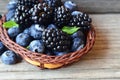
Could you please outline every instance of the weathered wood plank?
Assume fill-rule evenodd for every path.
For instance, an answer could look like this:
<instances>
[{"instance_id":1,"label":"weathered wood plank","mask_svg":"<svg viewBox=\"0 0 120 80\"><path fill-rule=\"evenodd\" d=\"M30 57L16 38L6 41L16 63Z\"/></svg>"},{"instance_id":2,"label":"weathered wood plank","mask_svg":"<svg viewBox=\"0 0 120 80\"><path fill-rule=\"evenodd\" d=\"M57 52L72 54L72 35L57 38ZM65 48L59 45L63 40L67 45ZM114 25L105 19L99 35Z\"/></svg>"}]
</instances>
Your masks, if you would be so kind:
<instances>
[{"instance_id":1,"label":"weathered wood plank","mask_svg":"<svg viewBox=\"0 0 120 80\"><path fill-rule=\"evenodd\" d=\"M119 0L72 0L75 1L79 6L79 10L81 10L85 12L96 13L107 13L111 12L111 13L115 12L117 12L115 13L120 12L120 4L119 6L120 2Z\"/></svg>"},{"instance_id":2,"label":"weathered wood plank","mask_svg":"<svg viewBox=\"0 0 120 80\"><path fill-rule=\"evenodd\" d=\"M61 78L66 79L81 79L79 80L84 79L89 79L87 78L92 79L119 79L120 77L120 73L119 69L100 69L82 70L79 71L75 70L78 72L76 72L71 69L72 70L67 71L63 71L62 70L63 74L60 73L62 72L58 70L57 72L57 70L51 71L42 71L34 72L34 75L33 72L7 72L7 75L10 75L5 77L3 76L6 75L6 72L4 72L0 73L0 79L19 79L17 78L21 79L63 79ZM59 78L58 77L59 74Z\"/></svg>"},{"instance_id":3,"label":"weathered wood plank","mask_svg":"<svg viewBox=\"0 0 120 80\"><path fill-rule=\"evenodd\" d=\"M84 12L95 13L107 13L111 12L111 13L115 12L116 13L120 12L120 7L119 3L120 5L120 0L70 0L76 2L79 7L78 6L79 10L80 10ZM6 7L5 7L9 0L0 0L0 4L1 2L0 7L0 13L2 13L6 12ZM62 0L65 1L67 0Z\"/></svg>"},{"instance_id":4,"label":"weathered wood plank","mask_svg":"<svg viewBox=\"0 0 120 80\"><path fill-rule=\"evenodd\" d=\"M80 61L71 65L67 67L56 70L39 70L39 68L36 68L36 67L29 64L24 61L22 63L15 65L10 66L6 65L5 65L0 62L0 79L4 80L5 79L17 79L19 78L20 80L23 79L42 79L63 80L61 79L65 80L69 79L70 80L80 80L80 79L84 80L88 78L92 80L102 79L104 80L120 79L120 49L120 37L119 33L120 29L120 14L115 14L117 15L111 14L101 15L97 14L99 15L91 15L92 19L93 17L93 23L95 27L96 25L96 30L97 34L96 43L92 51L88 54L82 57ZM108 0L102 0L98 1L90 0L75 0L81 7L82 5L85 10L85 11L92 12L112 12L112 10L116 13L118 9L120 11L118 7L119 1L120 0L109 0L109 4L108 2L107 4ZM4 3L0 5L0 12L5 12L5 8L2 7L7 4L7 0L0 0L0 3ZM115 4L114 8L113 6L110 7L110 5L113 5ZM5 76L8 75L10 76ZM102 7L101 5L102 3ZM107 6L104 6L105 5ZM88 6L90 7L87 7ZM99 10L96 10L97 9Z\"/></svg>"},{"instance_id":5,"label":"weathered wood plank","mask_svg":"<svg viewBox=\"0 0 120 80\"><path fill-rule=\"evenodd\" d=\"M0 13L5 13L7 11L6 6L9 1L10 0L0 0Z\"/></svg>"},{"instance_id":6,"label":"weathered wood plank","mask_svg":"<svg viewBox=\"0 0 120 80\"><path fill-rule=\"evenodd\" d=\"M120 41L120 37L119 33L120 29L120 14L96 14L98 15L93 14L95 15L90 15L93 19L93 24L95 27L97 35L96 40L96 42L92 50L87 54L82 57L81 58L79 62L73 64L60 69L54 70L41 70L38 68L29 64L24 61L21 63L14 65L11 66L2 64L0 60L0 79L4 80L5 79L18 79L18 78L23 80L28 79L35 79L60 80L98 80L115 80L120 79ZM10 76L5 76L8 75Z\"/></svg>"}]
</instances>

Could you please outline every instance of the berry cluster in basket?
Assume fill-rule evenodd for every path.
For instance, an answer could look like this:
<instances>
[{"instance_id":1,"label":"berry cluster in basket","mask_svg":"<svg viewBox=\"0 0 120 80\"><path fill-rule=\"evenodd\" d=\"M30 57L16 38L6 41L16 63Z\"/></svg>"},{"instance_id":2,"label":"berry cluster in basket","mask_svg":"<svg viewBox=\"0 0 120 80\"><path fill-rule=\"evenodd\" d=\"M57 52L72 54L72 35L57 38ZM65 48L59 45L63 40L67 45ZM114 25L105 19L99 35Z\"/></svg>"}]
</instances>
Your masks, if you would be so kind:
<instances>
[{"instance_id":1,"label":"berry cluster in basket","mask_svg":"<svg viewBox=\"0 0 120 80\"><path fill-rule=\"evenodd\" d=\"M72 52L82 49L85 46L86 42L87 34L89 31L91 27L91 19L88 14L78 11L76 3L69 1L62 2L61 0L42 0L44 1L36 0L11 0L8 5L7 7L8 11L6 15L6 22L3 24L6 29L7 27L7 31L10 38L18 44L23 47L33 52L34 52L50 55L59 56ZM13 24L12 26L8 24ZM8 52L11 53L15 53L13 52Z\"/></svg>"}]
</instances>

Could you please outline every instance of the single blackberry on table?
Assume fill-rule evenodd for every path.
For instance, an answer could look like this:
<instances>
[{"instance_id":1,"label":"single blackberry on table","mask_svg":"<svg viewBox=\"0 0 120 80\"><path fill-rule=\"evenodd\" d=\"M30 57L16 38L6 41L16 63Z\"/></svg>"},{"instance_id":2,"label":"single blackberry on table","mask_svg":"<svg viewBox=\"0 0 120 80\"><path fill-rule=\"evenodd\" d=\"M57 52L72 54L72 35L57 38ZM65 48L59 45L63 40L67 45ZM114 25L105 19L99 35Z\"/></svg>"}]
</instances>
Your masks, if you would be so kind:
<instances>
[{"instance_id":1,"label":"single blackberry on table","mask_svg":"<svg viewBox=\"0 0 120 80\"><path fill-rule=\"evenodd\" d=\"M16 10L15 12L14 21L20 25L21 26L26 27L30 27L31 23L32 24L30 19L29 16L30 18L29 12L28 14L29 9L22 5L19 5Z\"/></svg>"},{"instance_id":2,"label":"single blackberry on table","mask_svg":"<svg viewBox=\"0 0 120 80\"><path fill-rule=\"evenodd\" d=\"M43 32L42 37L43 43L44 43L46 48L52 50L52 51L56 51L60 52L67 51L70 49L71 44L71 40L70 36L63 32L59 29L50 28L52 29L47 29Z\"/></svg>"},{"instance_id":3,"label":"single blackberry on table","mask_svg":"<svg viewBox=\"0 0 120 80\"><path fill-rule=\"evenodd\" d=\"M57 26L61 28L62 27L66 25L66 23L67 25L70 19L71 19L71 15L69 9L68 9L63 6L59 6L61 7L55 8L54 15L54 22Z\"/></svg>"},{"instance_id":4,"label":"single blackberry on table","mask_svg":"<svg viewBox=\"0 0 120 80\"><path fill-rule=\"evenodd\" d=\"M43 0L43 3L44 1L47 5L48 3L48 6L53 7L53 8L61 6L63 4L61 0Z\"/></svg>"},{"instance_id":5,"label":"single blackberry on table","mask_svg":"<svg viewBox=\"0 0 120 80\"><path fill-rule=\"evenodd\" d=\"M39 3L39 0L18 0L17 4L18 2L18 5L23 5L29 8L32 8L34 5Z\"/></svg>"},{"instance_id":6,"label":"single blackberry on table","mask_svg":"<svg viewBox=\"0 0 120 80\"><path fill-rule=\"evenodd\" d=\"M46 25L50 24L52 20L52 15L53 17L52 13L53 11L51 7L50 7L45 3L40 3L36 5L28 12L31 13L31 18L34 22L36 24L41 24Z\"/></svg>"},{"instance_id":7,"label":"single blackberry on table","mask_svg":"<svg viewBox=\"0 0 120 80\"><path fill-rule=\"evenodd\" d=\"M72 19L70 20L68 25L70 26L74 26L81 27L83 29L89 29L92 21L91 20L91 19L88 14L80 12L81 13L79 13L76 15L72 15Z\"/></svg>"}]
</instances>

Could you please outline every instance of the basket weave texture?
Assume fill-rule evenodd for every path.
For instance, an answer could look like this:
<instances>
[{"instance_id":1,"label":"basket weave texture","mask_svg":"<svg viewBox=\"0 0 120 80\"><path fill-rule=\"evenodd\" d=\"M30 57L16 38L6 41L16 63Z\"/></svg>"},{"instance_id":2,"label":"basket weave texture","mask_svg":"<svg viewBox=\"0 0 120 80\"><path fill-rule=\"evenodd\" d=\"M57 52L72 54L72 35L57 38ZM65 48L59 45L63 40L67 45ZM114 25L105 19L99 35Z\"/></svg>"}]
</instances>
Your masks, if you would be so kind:
<instances>
[{"instance_id":1,"label":"basket weave texture","mask_svg":"<svg viewBox=\"0 0 120 80\"><path fill-rule=\"evenodd\" d=\"M7 48L11 50L20 55L21 55L22 58L32 60L30 61L35 61L40 63L39 67L43 69L43 68L47 68L43 65L46 64L61 64L63 65L59 67L61 67L68 64L72 63L79 60L82 55L88 53L90 51L94 44L95 40L95 31L93 27L92 27L87 36L87 41L85 47L83 49L70 53L66 54L62 56L51 56L43 54L32 52L28 50L27 49L22 47L11 40L10 39L5 28L2 27L3 22L5 21L5 17L3 17L0 21L0 39Z\"/></svg>"}]
</instances>

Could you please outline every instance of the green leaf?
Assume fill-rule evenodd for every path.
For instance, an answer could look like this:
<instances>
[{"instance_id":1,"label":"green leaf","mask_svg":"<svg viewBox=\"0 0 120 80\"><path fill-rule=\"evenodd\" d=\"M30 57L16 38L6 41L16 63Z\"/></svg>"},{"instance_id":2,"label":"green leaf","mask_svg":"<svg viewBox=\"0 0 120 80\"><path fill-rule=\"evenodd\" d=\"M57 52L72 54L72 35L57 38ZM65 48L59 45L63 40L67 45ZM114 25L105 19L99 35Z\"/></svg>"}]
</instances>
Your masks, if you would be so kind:
<instances>
[{"instance_id":1,"label":"green leaf","mask_svg":"<svg viewBox=\"0 0 120 80\"><path fill-rule=\"evenodd\" d=\"M81 28L79 27L73 26L75 27L64 26L62 29L62 31L67 33L68 34L72 34L76 32Z\"/></svg>"},{"instance_id":2,"label":"green leaf","mask_svg":"<svg viewBox=\"0 0 120 80\"><path fill-rule=\"evenodd\" d=\"M3 22L3 27L6 28L19 27L19 26L16 22L12 21L8 21L4 23Z\"/></svg>"},{"instance_id":3,"label":"green leaf","mask_svg":"<svg viewBox=\"0 0 120 80\"><path fill-rule=\"evenodd\" d=\"M31 47L29 46L25 47L28 49Z\"/></svg>"}]
</instances>

